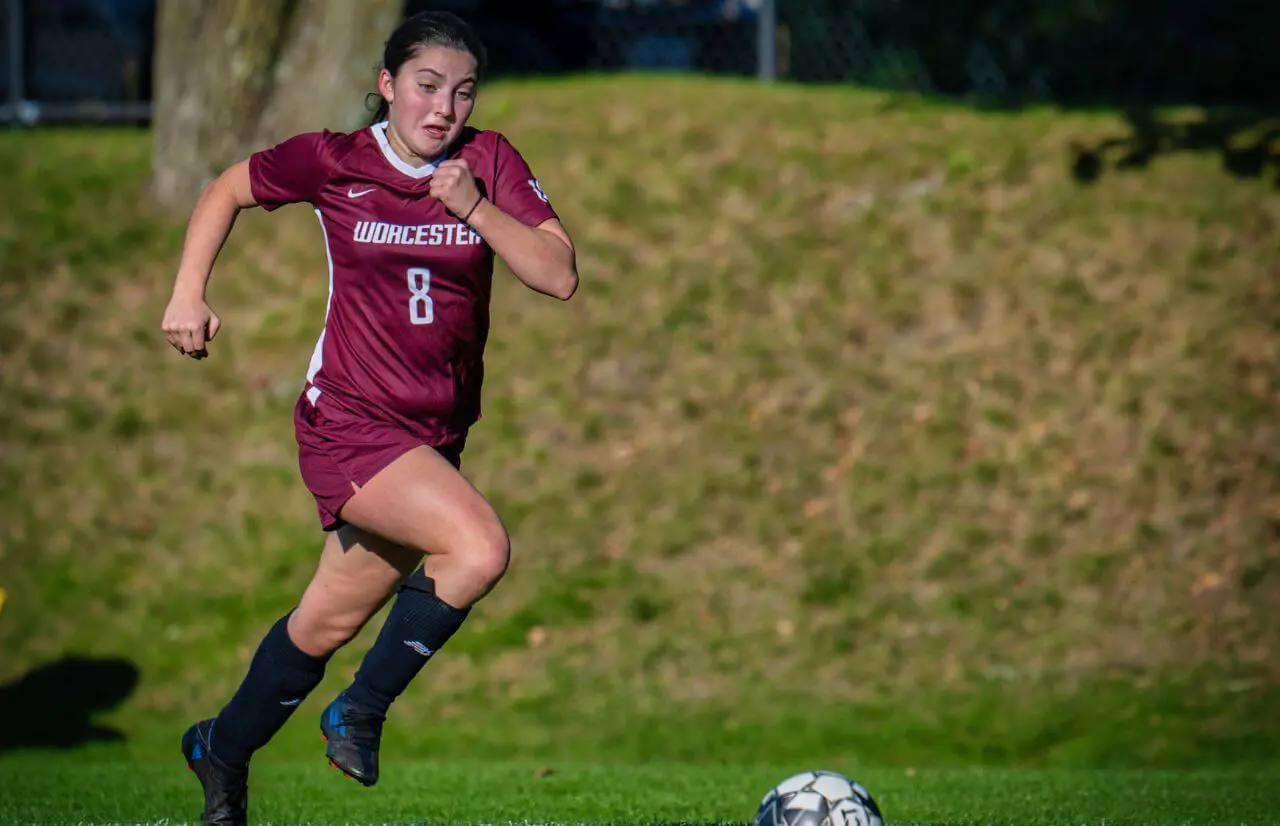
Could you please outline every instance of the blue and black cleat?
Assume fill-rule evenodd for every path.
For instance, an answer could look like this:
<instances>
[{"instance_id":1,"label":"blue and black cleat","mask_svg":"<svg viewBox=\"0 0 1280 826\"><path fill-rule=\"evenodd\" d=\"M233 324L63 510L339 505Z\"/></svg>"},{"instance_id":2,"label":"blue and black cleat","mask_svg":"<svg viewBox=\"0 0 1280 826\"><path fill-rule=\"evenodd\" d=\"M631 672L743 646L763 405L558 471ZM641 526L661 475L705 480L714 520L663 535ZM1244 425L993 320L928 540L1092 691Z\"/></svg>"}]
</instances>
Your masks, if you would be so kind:
<instances>
[{"instance_id":1,"label":"blue and black cleat","mask_svg":"<svg viewBox=\"0 0 1280 826\"><path fill-rule=\"evenodd\" d=\"M374 786L378 781L380 740L384 717L378 713L364 709L351 701L344 691L321 713L320 725L322 736L326 743L326 755L330 764L351 778L366 786Z\"/></svg>"},{"instance_id":2,"label":"blue and black cleat","mask_svg":"<svg viewBox=\"0 0 1280 826\"><path fill-rule=\"evenodd\" d=\"M208 719L196 723L185 732L181 741L181 748L188 767L199 779L205 793L205 803L201 822L207 826L247 826L248 790L248 767L231 767L221 762L212 752L210 746L214 720Z\"/></svg>"}]
</instances>

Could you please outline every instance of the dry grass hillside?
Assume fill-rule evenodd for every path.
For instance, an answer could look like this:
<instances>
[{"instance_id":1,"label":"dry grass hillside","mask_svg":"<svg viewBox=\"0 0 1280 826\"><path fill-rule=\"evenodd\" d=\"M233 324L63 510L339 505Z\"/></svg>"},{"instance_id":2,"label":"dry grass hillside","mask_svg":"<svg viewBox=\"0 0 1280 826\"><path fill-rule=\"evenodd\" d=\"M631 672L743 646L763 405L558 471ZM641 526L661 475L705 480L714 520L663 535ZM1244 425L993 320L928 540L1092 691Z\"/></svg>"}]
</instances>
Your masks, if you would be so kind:
<instances>
[{"instance_id":1,"label":"dry grass hillside","mask_svg":"<svg viewBox=\"0 0 1280 826\"><path fill-rule=\"evenodd\" d=\"M566 306L525 291L505 274L496 292L485 414L465 454L465 470L495 502L515 537L514 568L398 712L475 735L480 711L522 742L648 743L635 721L683 719L709 743L749 742L751 729L793 723L815 749L871 729L854 709L893 708L876 736L897 737L904 757L987 747L982 722L1005 712L1014 756L1105 752L1153 760L1233 749L1280 690L1280 196L1272 181L1234 177L1212 153L1169 152L1140 170L1106 167L1091 185L1073 179L1071 148L1125 135L1124 122L1108 114L984 113L860 93L674 79L497 85L482 98L479 121L508 134L529 160L581 248L582 291ZM148 135L139 132L53 132L0 134L7 189L0 224L0 477L6 491L0 528L1 680L72 651L136 662L143 677L120 719L177 721L226 699L263 629L300 594L319 548L311 502L298 480L289 414L323 315L326 287L320 231L306 206L242 217L210 292L226 326L205 363L180 360L157 331L179 249L183 216L158 215L146 205ZM335 659L335 673L354 669L360 644ZM964 730L947 715L973 702ZM1055 706L1076 715L1043 724ZM715 746L670 746L700 756Z\"/></svg>"}]
</instances>

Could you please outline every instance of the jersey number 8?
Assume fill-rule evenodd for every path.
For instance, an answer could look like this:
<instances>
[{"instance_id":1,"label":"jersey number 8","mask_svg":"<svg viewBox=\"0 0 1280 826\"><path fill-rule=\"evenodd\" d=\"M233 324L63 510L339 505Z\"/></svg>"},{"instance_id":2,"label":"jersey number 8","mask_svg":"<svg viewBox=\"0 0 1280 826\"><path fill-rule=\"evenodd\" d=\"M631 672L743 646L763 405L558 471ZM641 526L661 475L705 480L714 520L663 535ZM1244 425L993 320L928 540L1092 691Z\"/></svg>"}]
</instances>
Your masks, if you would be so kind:
<instances>
[{"instance_id":1,"label":"jersey number 8","mask_svg":"<svg viewBox=\"0 0 1280 826\"><path fill-rule=\"evenodd\" d=\"M409 315L411 323L415 325L428 325L434 322L434 308L433 301L429 294L430 282L430 270L425 268L410 268L407 272L408 287L411 294L409 302Z\"/></svg>"}]
</instances>

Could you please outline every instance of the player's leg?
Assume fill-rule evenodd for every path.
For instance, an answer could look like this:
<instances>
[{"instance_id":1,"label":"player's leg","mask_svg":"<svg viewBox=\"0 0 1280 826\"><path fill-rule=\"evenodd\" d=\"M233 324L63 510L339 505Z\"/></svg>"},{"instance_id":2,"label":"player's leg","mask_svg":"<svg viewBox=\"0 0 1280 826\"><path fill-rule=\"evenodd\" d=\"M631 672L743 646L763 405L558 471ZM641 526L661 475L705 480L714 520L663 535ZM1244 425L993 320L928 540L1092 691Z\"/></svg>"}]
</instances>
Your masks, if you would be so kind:
<instances>
[{"instance_id":1,"label":"player's leg","mask_svg":"<svg viewBox=\"0 0 1280 826\"><path fill-rule=\"evenodd\" d=\"M448 459L432 448L418 447L401 455L354 492L339 512L342 519L395 543L415 549L426 556L424 568L439 600L460 610L466 610L490 591L506 570L510 550L508 533L491 505Z\"/></svg>"},{"instance_id":2,"label":"player's leg","mask_svg":"<svg viewBox=\"0 0 1280 826\"><path fill-rule=\"evenodd\" d=\"M320 683L329 657L359 632L421 558L421 554L370 535L351 525L328 534L316 571L298 606L276 622L260 643L243 682L217 717L195 723L183 736L182 751L205 790L205 822L244 823L247 816L247 769L250 758L283 726L303 699Z\"/></svg>"},{"instance_id":3,"label":"player's leg","mask_svg":"<svg viewBox=\"0 0 1280 826\"><path fill-rule=\"evenodd\" d=\"M507 568L510 543L505 528L489 503L447 458L431 448L421 447L408 452L379 472L342 507L342 518L398 544L418 549L426 556L422 568L404 582L380 634L357 673L349 694L356 701L384 715L430 657L458 630L472 606L492 589Z\"/></svg>"},{"instance_id":4,"label":"player's leg","mask_svg":"<svg viewBox=\"0 0 1280 826\"><path fill-rule=\"evenodd\" d=\"M246 763L255 751L265 745L287 721L297 707L322 680L329 657L358 633L367 621L380 609L402 579L415 567L421 555L348 525L328 535L316 571L297 607L278 620L260 644L242 684L216 719L216 750L220 758L232 764Z\"/></svg>"},{"instance_id":5,"label":"player's leg","mask_svg":"<svg viewBox=\"0 0 1280 826\"><path fill-rule=\"evenodd\" d=\"M329 534L316 571L290 618L289 633L299 647L314 654L336 651L352 639L387 601L401 582L422 560L422 552L395 544L348 523Z\"/></svg>"},{"instance_id":6,"label":"player's leg","mask_svg":"<svg viewBox=\"0 0 1280 826\"><path fill-rule=\"evenodd\" d=\"M466 618L472 605L490 591L505 571L509 555L508 536L492 507L449 461L430 448L420 447L402 455L354 493L341 510L341 518L397 543L426 553L423 569L405 580L378 636L365 657L350 687L339 695L322 716L321 726L329 741L328 756L337 767L368 786L378 779L378 750L381 726L391 704L400 696L431 657L452 637Z\"/></svg>"}]
</instances>

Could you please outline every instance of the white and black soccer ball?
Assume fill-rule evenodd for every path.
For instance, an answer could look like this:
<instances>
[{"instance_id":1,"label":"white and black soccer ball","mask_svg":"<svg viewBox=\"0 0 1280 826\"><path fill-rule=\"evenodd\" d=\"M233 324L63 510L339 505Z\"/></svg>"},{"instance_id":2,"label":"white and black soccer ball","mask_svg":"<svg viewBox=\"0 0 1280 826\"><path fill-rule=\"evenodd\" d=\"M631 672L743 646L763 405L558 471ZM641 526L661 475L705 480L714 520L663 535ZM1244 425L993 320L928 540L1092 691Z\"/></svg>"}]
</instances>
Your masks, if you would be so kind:
<instances>
[{"instance_id":1,"label":"white and black soccer ball","mask_svg":"<svg viewBox=\"0 0 1280 826\"><path fill-rule=\"evenodd\" d=\"M755 819L755 826L883 826L883 819L877 805L869 793L862 785L839 773L825 770L814 770L800 773L784 780L767 793L761 803Z\"/></svg>"}]
</instances>

